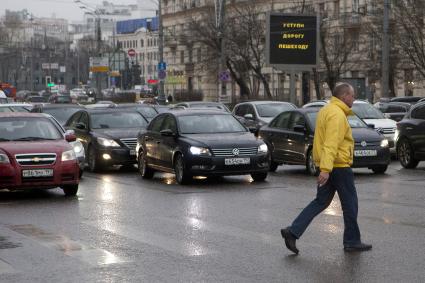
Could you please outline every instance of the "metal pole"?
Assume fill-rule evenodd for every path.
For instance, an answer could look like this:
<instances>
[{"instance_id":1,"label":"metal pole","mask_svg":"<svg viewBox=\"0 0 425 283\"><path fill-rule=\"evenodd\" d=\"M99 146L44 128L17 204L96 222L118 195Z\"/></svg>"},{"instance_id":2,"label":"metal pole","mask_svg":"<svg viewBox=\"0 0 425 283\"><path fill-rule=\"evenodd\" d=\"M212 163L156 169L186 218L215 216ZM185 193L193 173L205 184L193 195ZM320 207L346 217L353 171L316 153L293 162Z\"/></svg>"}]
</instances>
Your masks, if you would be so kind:
<instances>
[{"instance_id":1,"label":"metal pole","mask_svg":"<svg viewBox=\"0 0 425 283\"><path fill-rule=\"evenodd\" d=\"M389 37L388 33L389 27L389 18L390 0L384 0L383 30L382 51L382 66L381 93L381 97L389 97Z\"/></svg>"},{"instance_id":2,"label":"metal pole","mask_svg":"<svg viewBox=\"0 0 425 283\"><path fill-rule=\"evenodd\" d=\"M296 100L295 83L295 72L294 70L290 70L290 102L294 104L298 104L296 102L297 98Z\"/></svg>"},{"instance_id":3,"label":"metal pole","mask_svg":"<svg viewBox=\"0 0 425 283\"><path fill-rule=\"evenodd\" d=\"M218 35L220 43L220 50L219 73L223 72L225 68L225 54L224 29L224 25L225 7L226 1L224 0L216 0L215 4L216 22L216 26L218 30ZM216 93L218 94L218 101L219 103L222 99L220 98L225 99L227 95L226 82L223 80L218 80L218 85L222 87L221 88L220 92Z\"/></svg>"},{"instance_id":4,"label":"metal pole","mask_svg":"<svg viewBox=\"0 0 425 283\"><path fill-rule=\"evenodd\" d=\"M96 57L100 57L101 56L100 54L101 36L100 23L100 19L99 15L96 15ZM97 100L96 98L102 99L101 87L100 80L100 73L98 72L96 72L96 83L97 95L95 95L95 103Z\"/></svg>"},{"instance_id":5,"label":"metal pole","mask_svg":"<svg viewBox=\"0 0 425 283\"><path fill-rule=\"evenodd\" d=\"M159 62L163 62L163 32L162 13L162 9L161 0L158 0L158 46L159 58ZM158 92L159 90L158 97L158 103L162 105L164 105L166 101L164 90L164 79L159 79L159 85Z\"/></svg>"}]
</instances>

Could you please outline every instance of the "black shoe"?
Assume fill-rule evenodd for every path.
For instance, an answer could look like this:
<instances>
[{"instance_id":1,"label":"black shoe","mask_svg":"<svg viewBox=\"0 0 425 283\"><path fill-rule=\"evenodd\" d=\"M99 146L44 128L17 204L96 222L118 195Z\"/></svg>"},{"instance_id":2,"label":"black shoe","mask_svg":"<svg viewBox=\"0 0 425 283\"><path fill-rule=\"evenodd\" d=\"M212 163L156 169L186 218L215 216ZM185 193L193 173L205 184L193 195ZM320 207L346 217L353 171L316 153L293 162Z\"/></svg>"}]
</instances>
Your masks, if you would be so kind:
<instances>
[{"instance_id":1,"label":"black shoe","mask_svg":"<svg viewBox=\"0 0 425 283\"><path fill-rule=\"evenodd\" d=\"M372 249L372 245L363 243L360 243L360 244L352 246L346 246L344 247L344 251L349 252L358 252L367 251Z\"/></svg>"},{"instance_id":2,"label":"black shoe","mask_svg":"<svg viewBox=\"0 0 425 283\"><path fill-rule=\"evenodd\" d=\"M284 228L286 229L281 229L281 234L283 239L284 237L286 247L291 251L296 254L300 253L296 246L296 239L293 235L289 230L288 228Z\"/></svg>"}]
</instances>

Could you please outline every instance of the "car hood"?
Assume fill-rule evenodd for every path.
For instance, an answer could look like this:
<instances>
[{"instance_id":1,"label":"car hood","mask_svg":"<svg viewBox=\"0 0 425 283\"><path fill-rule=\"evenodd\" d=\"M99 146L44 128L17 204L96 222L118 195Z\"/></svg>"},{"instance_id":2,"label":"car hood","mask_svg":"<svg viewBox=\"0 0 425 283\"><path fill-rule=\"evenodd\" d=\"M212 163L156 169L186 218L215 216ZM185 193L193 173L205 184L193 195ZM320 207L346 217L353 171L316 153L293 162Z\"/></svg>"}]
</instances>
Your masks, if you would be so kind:
<instances>
[{"instance_id":1,"label":"car hood","mask_svg":"<svg viewBox=\"0 0 425 283\"><path fill-rule=\"evenodd\" d=\"M132 138L137 138L138 134L141 130L145 130L142 128L117 128L115 129L94 129L93 131L96 135L97 136L102 137L115 139Z\"/></svg>"},{"instance_id":2,"label":"car hood","mask_svg":"<svg viewBox=\"0 0 425 283\"><path fill-rule=\"evenodd\" d=\"M363 119L364 122L368 124L373 124L375 128L396 128L396 122L393 120L386 118L384 119Z\"/></svg>"},{"instance_id":3,"label":"car hood","mask_svg":"<svg viewBox=\"0 0 425 283\"><path fill-rule=\"evenodd\" d=\"M0 142L0 150L7 152L11 155L20 154L43 153L55 153L59 155L64 151L71 150L72 146L64 140L43 140L41 141L24 141L12 142L14 141L8 142Z\"/></svg>"},{"instance_id":4,"label":"car hood","mask_svg":"<svg viewBox=\"0 0 425 283\"><path fill-rule=\"evenodd\" d=\"M368 128L352 128L352 132L355 142L359 142L363 141L370 142L378 142L384 139L384 136L380 134L376 131L374 129Z\"/></svg>"},{"instance_id":5,"label":"car hood","mask_svg":"<svg viewBox=\"0 0 425 283\"><path fill-rule=\"evenodd\" d=\"M243 132L239 133L228 133L206 134L185 134L180 137L186 139L189 143L194 145L203 146L214 148L223 148L246 147L255 147L263 143L263 141L258 139L252 133L248 132Z\"/></svg>"}]
</instances>

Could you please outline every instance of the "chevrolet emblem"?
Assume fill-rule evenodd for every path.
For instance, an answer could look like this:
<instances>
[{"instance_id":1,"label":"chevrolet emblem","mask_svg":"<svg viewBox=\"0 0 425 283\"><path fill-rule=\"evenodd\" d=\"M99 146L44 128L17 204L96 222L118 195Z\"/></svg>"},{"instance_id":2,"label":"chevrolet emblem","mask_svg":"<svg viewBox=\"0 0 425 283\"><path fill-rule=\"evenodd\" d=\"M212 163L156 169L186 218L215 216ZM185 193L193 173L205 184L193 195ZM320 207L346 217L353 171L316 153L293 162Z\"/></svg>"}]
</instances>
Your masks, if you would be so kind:
<instances>
[{"instance_id":1,"label":"chevrolet emblem","mask_svg":"<svg viewBox=\"0 0 425 283\"><path fill-rule=\"evenodd\" d=\"M39 157L35 157L31 159L32 161L36 163L40 162L40 158Z\"/></svg>"}]
</instances>

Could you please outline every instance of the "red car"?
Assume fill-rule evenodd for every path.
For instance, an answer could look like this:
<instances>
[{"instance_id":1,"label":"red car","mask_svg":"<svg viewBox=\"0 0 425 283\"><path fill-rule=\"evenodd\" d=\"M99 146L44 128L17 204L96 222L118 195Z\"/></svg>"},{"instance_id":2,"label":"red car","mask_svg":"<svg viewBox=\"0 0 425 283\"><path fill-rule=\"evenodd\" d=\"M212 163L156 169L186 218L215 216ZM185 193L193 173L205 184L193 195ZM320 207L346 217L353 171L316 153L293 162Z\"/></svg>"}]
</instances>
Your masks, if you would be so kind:
<instances>
[{"instance_id":1,"label":"red car","mask_svg":"<svg viewBox=\"0 0 425 283\"><path fill-rule=\"evenodd\" d=\"M63 189L65 195L70 196L76 195L79 183L79 169L78 162L72 147L68 142L75 141L76 135L68 133L64 134L58 130L51 120L42 114L34 113L13 112L11 113L0 113L0 190L5 189L13 190L32 189L49 189L59 187Z\"/></svg>"}]
</instances>

